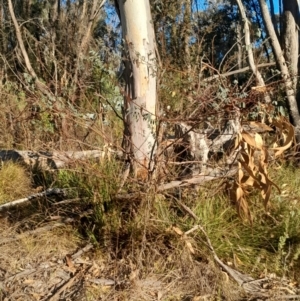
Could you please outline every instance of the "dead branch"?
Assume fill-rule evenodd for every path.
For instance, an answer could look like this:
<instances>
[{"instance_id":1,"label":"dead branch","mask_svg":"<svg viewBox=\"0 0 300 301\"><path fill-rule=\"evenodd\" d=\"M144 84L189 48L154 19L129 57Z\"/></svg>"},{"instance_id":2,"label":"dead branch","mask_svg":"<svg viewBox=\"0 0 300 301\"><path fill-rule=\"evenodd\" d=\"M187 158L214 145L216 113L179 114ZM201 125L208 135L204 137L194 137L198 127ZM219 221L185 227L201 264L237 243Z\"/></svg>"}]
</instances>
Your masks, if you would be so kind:
<instances>
[{"instance_id":1,"label":"dead branch","mask_svg":"<svg viewBox=\"0 0 300 301\"><path fill-rule=\"evenodd\" d=\"M203 227L199 224L195 226L190 230L184 233L187 235L193 232L198 229L200 229L204 236L208 247L213 255L214 259L224 271L230 275L247 293L256 294L265 294L266 290L262 288L263 287L259 284L262 282L266 280L267 279L260 279L256 280L250 276L242 273L234 269L223 263L217 255L207 234Z\"/></svg>"},{"instance_id":2,"label":"dead branch","mask_svg":"<svg viewBox=\"0 0 300 301\"><path fill-rule=\"evenodd\" d=\"M6 210L24 203L29 202L35 199L43 197L47 197L55 195L64 195L66 191L65 189L57 188L50 188L43 192L37 193L32 195L25 198L6 203L0 206L0 212Z\"/></svg>"},{"instance_id":3,"label":"dead branch","mask_svg":"<svg viewBox=\"0 0 300 301\"><path fill-rule=\"evenodd\" d=\"M244 73L251 70L252 69L248 66L240 69L231 71L221 74L217 74L204 79L202 80L205 82L209 82L214 80L218 78L227 77L237 74ZM266 63L258 64L256 67L258 68L271 67L276 65L275 61L270 63Z\"/></svg>"},{"instance_id":4,"label":"dead branch","mask_svg":"<svg viewBox=\"0 0 300 301\"><path fill-rule=\"evenodd\" d=\"M87 252L93 248L93 245L91 244L86 245L84 248L83 248L78 251L74 254L73 253L72 258L73 260L81 256L82 254Z\"/></svg>"},{"instance_id":5,"label":"dead branch","mask_svg":"<svg viewBox=\"0 0 300 301\"><path fill-rule=\"evenodd\" d=\"M225 173L220 173L220 171L216 169L212 170L217 174L213 175L200 174L191 178L177 181L173 181L158 186L157 191L162 191L178 187L184 187L194 185L198 185L203 184L209 181L216 180L222 178L229 177L235 175L237 171L235 167L234 169L230 170L229 170Z\"/></svg>"},{"instance_id":6,"label":"dead branch","mask_svg":"<svg viewBox=\"0 0 300 301\"><path fill-rule=\"evenodd\" d=\"M190 161L201 162L201 163L188 165L189 168L183 167L181 174L185 176L188 169L193 170L193 175L202 174L207 174L207 166L210 152L216 153L223 149L227 149L238 133L242 130L242 126L240 122L240 113L237 107L234 119L228 120L223 130L220 131L212 127L208 129L197 129L190 125L182 122L175 125L175 137L179 140L175 144L174 150L182 164L182 162Z\"/></svg>"}]
</instances>

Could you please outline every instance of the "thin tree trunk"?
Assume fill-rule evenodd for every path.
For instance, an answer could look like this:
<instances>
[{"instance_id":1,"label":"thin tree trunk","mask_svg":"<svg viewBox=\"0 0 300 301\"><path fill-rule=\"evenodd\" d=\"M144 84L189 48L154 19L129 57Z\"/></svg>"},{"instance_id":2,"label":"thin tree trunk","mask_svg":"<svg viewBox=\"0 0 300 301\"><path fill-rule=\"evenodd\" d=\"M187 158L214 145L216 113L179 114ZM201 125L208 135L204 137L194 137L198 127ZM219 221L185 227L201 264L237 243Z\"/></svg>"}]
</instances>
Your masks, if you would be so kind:
<instances>
[{"instance_id":1,"label":"thin tree trunk","mask_svg":"<svg viewBox=\"0 0 300 301\"><path fill-rule=\"evenodd\" d=\"M290 73L292 77L293 84L293 88L296 92L297 86L298 63L299 43L298 29L299 17L299 8L297 0L283 0L283 27L284 25L283 32L283 44L284 54Z\"/></svg>"},{"instance_id":2,"label":"thin tree trunk","mask_svg":"<svg viewBox=\"0 0 300 301\"><path fill-rule=\"evenodd\" d=\"M280 68L281 74L284 81L286 94L289 106L290 113L292 120L292 122L295 127L296 136L298 143L300 140L300 117L297 104L296 97L296 92L294 88L293 81L290 73L278 39L274 28L268 8L267 4L265 0L259 0L260 5L263 19L264 19L265 25L270 38L273 51L275 58Z\"/></svg>"},{"instance_id":3,"label":"thin tree trunk","mask_svg":"<svg viewBox=\"0 0 300 301\"><path fill-rule=\"evenodd\" d=\"M55 95L57 98L58 84L58 74L56 56L56 45L57 31L59 24L58 25L59 20L60 4L60 0L54 0L51 7L49 19L51 26L50 32L51 34L51 42L52 52L51 50L53 65L53 77L55 84Z\"/></svg>"},{"instance_id":4,"label":"thin tree trunk","mask_svg":"<svg viewBox=\"0 0 300 301\"><path fill-rule=\"evenodd\" d=\"M191 14L191 0L186 0L185 3L184 20L183 36L184 34L183 40L184 44L185 62L185 66L188 72L192 71L191 70L191 60L190 49L190 45L189 40L190 42L191 26L191 22L190 18Z\"/></svg>"},{"instance_id":5,"label":"thin tree trunk","mask_svg":"<svg viewBox=\"0 0 300 301\"><path fill-rule=\"evenodd\" d=\"M79 35L80 37L81 35L81 40L77 48L77 58L74 75L73 78L73 82L74 90L76 86L78 81L78 74L80 69L80 65L83 59L90 39L92 34L92 30L95 20L98 15L100 10L104 4L105 4L106 0L102 0L100 4L98 4L98 0L93 0L91 10L89 14L87 12L87 0L84 0L83 3L82 8L82 12L80 20L81 26L80 25L81 31Z\"/></svg>"},{"instance_id":6,"label":"thin tree trunk","mask_svg":"<svg viewBox=\"0 0 300 301\"><path fill-rule=\"evenodd\" d=\"M248 54L248 61L253 73L256 77L257 83L260 86L265 86L265 83L263 78L255 63L254 58L250 36L250 31L249 24L244 7L241 1L242 0L236 0L238 5L242 20L243 20L244 24L244 28L245 42L246 50ZM271 102L271 100L270 96L266 93L264 96L266 104Z\"/></svg>"},{"instance_id":7,"label":"thin tree trunk","mask_svg":"<svg viewBox=\"0 0 300 301\"><path fill-rule=\"evenodd\" d=\"M242 38L242 28L240 22L240 20L237 24L237 30L236 28L237 38L237 42L238 54L237 52L238 60L238 69L242 69L243 65L243 55Z\"/></svg>"},{"instance_id":8,"label":"thin tree trunk","mask_svg":"<svg viewBox=\"0 0 300 301\"><path fill-rule=\"evenodd\" d=\"M124 116L126 129L125 140L127 144L126 149L133 157L132 164L135 175L139 178L143 179L147 178L152 161L155 148L156 122L156 70L155 37L151 16L149 0L118 0L119 6L126 54L125 65L125 79L126 83L125 100L125 109Z\"/></svg>"},{"instance_id":9,"label":"thin tree trunk","mask_svg":"<svg viewBox=\"0 0 300 301\"><path fill-rule=\"evenodd\" d=\"M23 41L21 31L16 18L11 0L8 0L8 2L9 12L15 28L17 40L26 66L27 70L31 76L34 80L37 88L45 95L51 100L55 100L54 99L52 95L49 91L46 85L39 80L32 66L26 49Z\"/></svg>"},{"instance_id":10,"label":"thin tree trunk","mask_svg":"<svg viewBox=\"0 0 300 301\"><path fill-rule=\"evenodd\" d=\"M277 36L278 40L280 40L280 35L278 29L278 23L276 19L274 5L274 1L272 0L268 0L270 1L270 5L271 17L274 29ZM278 0L280 1L282 0Z\"/></svg>"}]
</instances>

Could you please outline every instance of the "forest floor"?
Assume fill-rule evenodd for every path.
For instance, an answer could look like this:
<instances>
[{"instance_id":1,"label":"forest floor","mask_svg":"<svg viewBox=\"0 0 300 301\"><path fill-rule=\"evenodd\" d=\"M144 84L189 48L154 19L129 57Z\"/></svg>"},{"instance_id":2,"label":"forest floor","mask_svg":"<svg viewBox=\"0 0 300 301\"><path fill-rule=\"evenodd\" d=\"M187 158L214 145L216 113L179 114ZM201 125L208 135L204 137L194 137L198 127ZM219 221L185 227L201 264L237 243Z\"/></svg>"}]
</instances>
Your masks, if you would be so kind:
<instances>
[{"instance_id":1,"label":"forest floor","mask_svg":"<svg viewBox=\"0 0 300 301\"><path fill-rule=\"evenodd\" d=\"M259 241L255 233L264 236L262 229L255 226L249 226L234 216L234 210L228 209L228 203L215 200L207 207L212 196L206 193L214 188L210 185L204 192L188 189L182 191L181 200L200 218L196 222L186 210L182 210L172 195L148 195L143 191L133 200L115 198L116 205L104 208L105 218L97 221L94 204L83 197L70 198L65 195L38 198L26 203L2 211L0 217L0 300L78 300L155 301L262 300L300 300L296 271L299 267L298 253L299 247L298 232L292 237L292 230L286 226L286 218L281 220L289 234L290 241L283 241L283 234L274 228L274 235L278 235L273 245L277 244L277 250L267 253L268 246ZM207 234L215 248L212 252L206 237L198 233L203 225L208 230ZM254 251L250 251L250 239L245 235L250 231ZM274 211L270 218L276 220L277 226L281 223ZM296 190L294 195L290 195L290 201L300 197ZM231 273L240 279L246 283L237 283ZM298 181L294 170L291 178ZM203 201L201 207L194 199ZM214 256L214 252L220 254L217 260ZM275 269L275 262L279 264L279 269ZM279 209L283 217L285 211ZM288 178L284 178L282 187ZM285 265L280 265L285 258ZM278 247L279 243L286 246ZM284 266L289 266L284 272ZM275 195L274 200L280 197Z\"/></svg>"}]
</instances>

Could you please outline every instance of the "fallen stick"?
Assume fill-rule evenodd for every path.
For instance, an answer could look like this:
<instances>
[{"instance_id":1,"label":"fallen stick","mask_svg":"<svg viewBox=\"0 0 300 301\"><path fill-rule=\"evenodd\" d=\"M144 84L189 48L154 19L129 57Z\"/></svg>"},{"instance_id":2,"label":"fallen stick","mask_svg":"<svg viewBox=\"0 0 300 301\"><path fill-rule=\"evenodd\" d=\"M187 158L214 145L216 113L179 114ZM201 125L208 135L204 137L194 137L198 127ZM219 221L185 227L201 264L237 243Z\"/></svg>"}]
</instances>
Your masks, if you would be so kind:
<instances>
[{"instance_id":1,"label":"fallen stick","mask_svg":"<svg viewBox=\"0 0 300 301\"><path fill-rule=\"evenodd\" d=\"M86 245L84 248L81 249L71 256L73 260L81 256L82 254L87 252L93 248L93 245L91 244Z\"/></svg>"},{"instance_id":2,"label":"fallen stick","mask_svg":"<svg viewBox=\"0 0 300 301\"><path fill-rule=\"evenodd\" d=\"M74 285L74 282L83 275L84 271L85 270L79 270L81 271L77 271L77 273L71 278L64 283L52 296L47 299L49 301L58 301L60 298L61 293L65 292L67 289Z\"/></svg>"},{"instance_id":3,"label":"fallen stick","mask_svg":"<svg viewBox=\"0 0 300 301\"><path fill-rule=\"evenodd\" d=\"M201 225L196 225L196 226L191 229L191 230L186 232L186 234L188 234L195 231L196 229L200 229L203 234L204 234L208 247L210 250L215 260L223 270L229 274L247 293L258 294L262 294L266 293L266 290L261 287L260 283L264 281L266 279L259 279L257 280L248 275L242 273L230 267L221 261L217 255L205 230L204 229Z\"/></svg>"},{"instance_id":4,"label":"fallen stick","mask_svg":"<svg viewBox=\"0 0 300 301\"><path fill-rule=\"evenodd\" d=\"M45 197L47 197L55 195L65 195L66 190L65 189L57 188L52 188L45 190L45 191L34 194L25 198L20 199L10 202L0 205L0 212L6 210L7 210L20 204L22 204L38 198Z\"/></svg>"},{"instance_id":5,"label":"fallen stick","mask_svg":"<svg viewBox=\"0 0 300 301\"><path fill-rule=\"evenodd\" d=\"M200 174L188 179L180 180L176 181L172 181L168 183L162 184L158 186L157 191L162 191L178 187L184 187L192 185L199 185L207 182L210 181L235 175L237 171L235 167L234 169L230 170L225 173L219 175L218 176L216 171L216 175L212 175ZM213 172L209 173L212 174L212 173Z\"/></svg>"}]
</instances>

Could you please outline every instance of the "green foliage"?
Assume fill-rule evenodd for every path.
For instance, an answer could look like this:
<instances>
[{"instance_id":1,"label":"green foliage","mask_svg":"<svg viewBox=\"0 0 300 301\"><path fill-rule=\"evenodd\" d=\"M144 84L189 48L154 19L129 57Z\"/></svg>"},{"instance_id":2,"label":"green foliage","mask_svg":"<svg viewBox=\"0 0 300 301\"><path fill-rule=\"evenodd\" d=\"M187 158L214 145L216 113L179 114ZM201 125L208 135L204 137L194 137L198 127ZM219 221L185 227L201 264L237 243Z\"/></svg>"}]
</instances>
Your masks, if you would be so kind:
<instances>
[{"instance_id":1,"label":"green foliage","mask_svg":"<svg viewBox=\"0 0 300 301\"><path fill-rule=\"evenodd\" d=\"M86 203L91 205L93 209L93 223L97 226L96 230L98 231L104 224L105 217L104 214L105 210L111 206L111 199L118 189L120 171L121 167L119 163L113 160L106 160L106 159L100 162L86 162L82 164L74 166L74 169L68 170L59 170L55 183L56 187L62 187L68 189L70 198L71 197L81 198ZM94 236L90 229L86 229L89 235Z\"/></svg>"}]
</instances>

